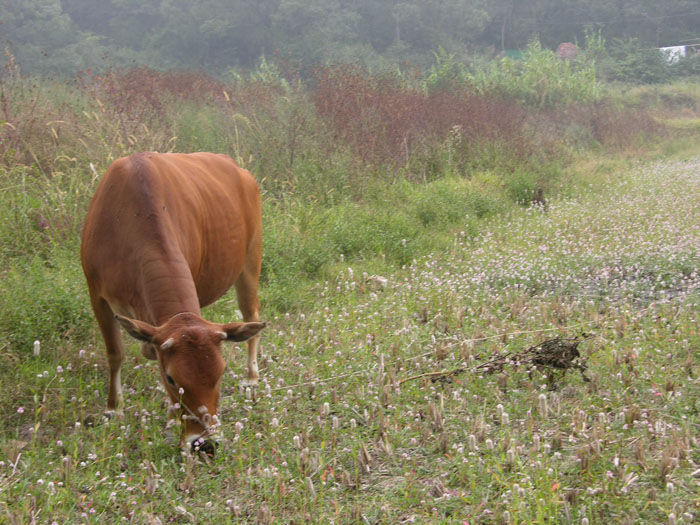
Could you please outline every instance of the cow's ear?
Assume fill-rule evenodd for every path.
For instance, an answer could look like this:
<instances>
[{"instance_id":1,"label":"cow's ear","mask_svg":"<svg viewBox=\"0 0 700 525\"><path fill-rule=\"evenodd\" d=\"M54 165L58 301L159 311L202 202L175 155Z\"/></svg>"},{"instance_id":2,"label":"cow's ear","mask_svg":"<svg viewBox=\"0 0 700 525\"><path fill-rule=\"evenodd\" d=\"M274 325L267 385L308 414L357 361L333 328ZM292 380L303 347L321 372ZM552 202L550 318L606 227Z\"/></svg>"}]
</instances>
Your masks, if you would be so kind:
<instances>
[{"instance_id":1,"label":"cow's ear","mask_svg":"<svg viewBox=\"0 0 700 525\"><path fill-rule=\"evenodd\" d=\"M156 331L155 327L145 322L129 318L116 314L115 317L126 331L134 338L149 343L153 343Z\"/></svg>"},{"instance_id":2,"label":"cow's ear","mask_svg":"<svg viewBox=\"0 0 700 525\"><path fill-rule=\"evenodd\" d=\"M220 325L222 335L222 339L232 340L238 342L244 341L254 336L266 326L266 323L262 322L250 322L246 323L236 322Z\"/></svg>"}]
</instances>

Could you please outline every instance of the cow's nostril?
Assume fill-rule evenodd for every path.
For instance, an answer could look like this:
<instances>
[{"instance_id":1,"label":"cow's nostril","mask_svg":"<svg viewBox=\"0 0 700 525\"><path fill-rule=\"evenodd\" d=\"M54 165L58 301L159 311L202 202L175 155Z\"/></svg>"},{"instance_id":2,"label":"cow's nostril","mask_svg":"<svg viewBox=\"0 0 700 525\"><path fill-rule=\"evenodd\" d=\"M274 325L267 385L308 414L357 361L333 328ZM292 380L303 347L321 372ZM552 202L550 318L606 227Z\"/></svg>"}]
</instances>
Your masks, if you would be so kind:
<instances>
[{"instance_id":1,"label":"cow's nostril","mask_svg":"<svg viewBox=\"0 0 700 525\"><path fill-rule=\"evenodd\" d=\"M199 438L191 442L192 452L202 452L210 456L214 456L216 449L219 445L218 446L218 442L208 439L203 439Z\"/></svg>"}]
</instances>

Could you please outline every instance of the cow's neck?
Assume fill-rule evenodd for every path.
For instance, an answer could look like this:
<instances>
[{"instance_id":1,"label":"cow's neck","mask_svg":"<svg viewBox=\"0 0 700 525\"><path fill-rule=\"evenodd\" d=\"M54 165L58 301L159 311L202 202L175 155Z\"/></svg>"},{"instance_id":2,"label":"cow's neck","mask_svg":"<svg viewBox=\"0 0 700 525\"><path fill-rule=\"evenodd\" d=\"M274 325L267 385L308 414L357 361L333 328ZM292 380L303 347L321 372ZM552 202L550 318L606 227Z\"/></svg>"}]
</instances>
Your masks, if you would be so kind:
<instances>
[{"instance_id":1,"label":"cow's neck","mask_svg":"<svg viewBox=\"0 0 700 525\"><path fill-rule=\"evenodd\" d=\"M163 256L147 260L142 266L142 278L143 316L148 317L150 322L159 325L165 323L168 319L177 314L186 311L200 315L200 305L196 290L189 267L182 256L175 255L170 257Z\"/></svg>"}]
</instances>

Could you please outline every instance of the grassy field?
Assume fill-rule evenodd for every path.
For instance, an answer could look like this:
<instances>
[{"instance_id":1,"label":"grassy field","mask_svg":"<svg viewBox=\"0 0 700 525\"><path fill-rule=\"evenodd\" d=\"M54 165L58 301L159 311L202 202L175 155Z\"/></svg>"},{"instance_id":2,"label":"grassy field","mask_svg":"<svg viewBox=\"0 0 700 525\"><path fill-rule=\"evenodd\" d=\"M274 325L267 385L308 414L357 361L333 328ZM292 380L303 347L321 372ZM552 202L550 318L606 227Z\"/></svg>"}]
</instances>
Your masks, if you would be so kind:
<instances>
[{"instance_id":1,"label":"grassy field","mask_svg":"<svg viewBox=\"0 0 700 525\"><path fill-rule=\"evenodd\" d=\"M243 363L242 348L230 348L222 411L225 441L215 459L206 461L176 454L176 430L167 431L164 398L153 364L143 362L133 344L128 359L125 418L89 424L103 407L106 371L100 343L42 348L39 357L23 357L21 366L5 358L2 388L13 405L5 407L0 482L3 514L14 522L134 521L143 523L252 521L383 522L605 522L689 522L698 511L699 343L698 327L700 160L643 163L576 198L552 202L546 210L531 208L493 219L474 240L457 233L450 249L423 256L386 277L386 287L347 264L334 279L318 284L313 310L272 318L264 338L263 377L259 392L239 391ZM589 334L579 347L588 367L585 377L574 370L548 381L546 372L508 362L492 373L472 368L505 353L517 353L554 336L573 337ZM236 315L230 296L206 312L213 321ZM415 375L461 368L469 370L436 381Z\"/></svg>"},{"instance_id":2,"label":"grassy field","mask_svg":"<svg viewBox=\"0 0 700 525\"><path fill-rule=\"evenodd\" d=\"M77 106L86 116L42 129L56 140L43 144L26 119L15 149L4 149L0 194L0 327L0 386L6 398L0 410L0 522L17 523L561 523L690 523L700 510L699 398L700 157L680 154L696 139L696 125L677 125L683 137L665 141L660 158L637 160L629 123L613 126L620 109L602 109L595 130L605 130L591 145L579 111L550 115L523 115L522 128L510 128L521 110L505 108L495 136L520 154L503 158L483 144L477 149L467 129L451 127L433 143L422 142L396 164L395 151L375 150L360 160L355 146L369 143L345 115L321 116L324 105L288 98L266 116L193 105L167 126L118 130L132 121L108 120L113 105L87 111L73 95L55 106L72 115ZM270 323L262 336L261 385L256 391L241 388L245 346L226 347L228 369L222 386L222 444L214 459L179 453L177 424L170 424L156 366L140 357L137 345L130 341L124 373L124 418L104 421L107 369L103 345L94 327L78 260L78 234L87 200L111 155L168 144L177 125L186 148L227 150L257 173L264 193L265 267L262 285L263 317ZM548 135L515 140L534 118L544 119L573 142L553 149ZM232 293L204 312L214 322L240 318ZM324 150L315 127L330 120L346 149ZM538 353L543 342L555 340L546 348L581 352L578 360ZM281 135L264 135L271 115L290 124ZM381 89L385 106L415 99ZM488 114L491 102L462 99L474 112ZM698 118L696 109L664 115L675 120ZM616 152L609 162L585 160L604 150ZM645 95L659 105L665 94L651 91ZM554 159L536 156L539 150L557 155ZM382 127L388 145L394 131ZM292 145L289 130L301 130ZM273 155L271 144L285 144Z\"/></svg>"}]
</instances>

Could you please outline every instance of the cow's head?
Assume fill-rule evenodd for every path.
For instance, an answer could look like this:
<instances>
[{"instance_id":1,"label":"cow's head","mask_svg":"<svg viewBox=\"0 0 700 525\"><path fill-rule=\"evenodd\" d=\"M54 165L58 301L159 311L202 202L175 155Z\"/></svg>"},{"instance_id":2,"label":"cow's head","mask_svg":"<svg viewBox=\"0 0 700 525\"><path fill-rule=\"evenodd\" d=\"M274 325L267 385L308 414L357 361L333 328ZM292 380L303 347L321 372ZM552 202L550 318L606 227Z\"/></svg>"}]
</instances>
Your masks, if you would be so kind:
<instances>
[{"instance_id":1,"label":"cow's head","mask_svg":"<svg viewBox=\"0 0 700 525\"><path fill-rule=\"evenodd\" d=\"M158 360L162 381L174 407L179 409L182 419L183 441L195 450L201 450L213 455L216 443L212 440L218 425L218 404L221 379L226 365L220 349L221 340L244 341L256 335L266 324L260 322L217 324L209 322L192 313L184 313L173 317L161 326L154 326L144 322L117 315L117 319L129 334L144 343L143 353Z\"/></svg>"}]
</instances>

